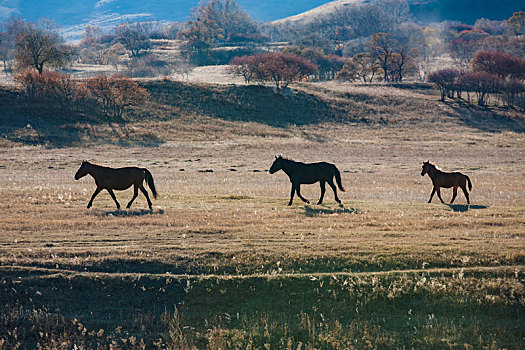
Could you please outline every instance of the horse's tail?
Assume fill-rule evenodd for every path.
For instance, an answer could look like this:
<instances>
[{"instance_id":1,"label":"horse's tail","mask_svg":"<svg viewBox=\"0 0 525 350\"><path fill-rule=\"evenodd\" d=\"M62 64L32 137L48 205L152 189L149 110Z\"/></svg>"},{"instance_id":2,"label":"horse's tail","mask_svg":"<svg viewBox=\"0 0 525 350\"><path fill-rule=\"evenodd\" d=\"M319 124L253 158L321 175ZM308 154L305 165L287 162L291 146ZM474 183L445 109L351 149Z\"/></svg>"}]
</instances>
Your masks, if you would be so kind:
<instances>
[{"instance_id":1,"label":"horse's tail","mask_svg":"<svg viewBox=\"0 0 525 350\"><path fill-rule=\"evenodd\" d=\"M467 175L463 175L466 177L468 183L469 191L473 190L472 189L472 184L470 179Z\"/></svg>"},{"instance_id":2,"label":"horse's tail","mask_svg":"<svg viewBox=\"0 0 525 350\"><path fill-rule=\"evenodd\" d=\"M151 175L150 171L145 168L143 168L143 169L145 173L145 179L149 188L150 188L155 199L157 199L158 194L156 190L152 174Z\"/></svg>"},{"instance_id":3,"label":"horse's tail","mask_svg":"<svg viewBox=\"0 0 525 350\"><path fill-rule=\"evenodd\" d=\"M345 190L342 185L341 178L341 176L339 171L335 166L335 170L334 175L338 186L341 191L345 192Z\"/></svg>"}]
</instances>

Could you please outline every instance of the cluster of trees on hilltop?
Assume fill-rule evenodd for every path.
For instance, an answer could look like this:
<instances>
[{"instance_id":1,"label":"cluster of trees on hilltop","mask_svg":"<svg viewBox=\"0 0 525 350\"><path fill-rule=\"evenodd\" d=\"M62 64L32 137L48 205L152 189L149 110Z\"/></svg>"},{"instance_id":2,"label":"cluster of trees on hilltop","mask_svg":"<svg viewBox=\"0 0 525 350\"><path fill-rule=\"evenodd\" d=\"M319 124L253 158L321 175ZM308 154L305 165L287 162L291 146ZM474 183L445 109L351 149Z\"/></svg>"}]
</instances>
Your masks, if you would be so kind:
<instances>
[{"instance_id":1,"label":"cluster of trees on hilltop","mask_svg":"<svg viewBox=\"0 0 525 350\"><path fill-rule=\"evenodd\" d=\"M120 120L126 108L144 101L148 96L147 91L129 77L119 76L108 77L103 74L80 82L67 73L54 70L63 67L73 60L78 58L79 52L79 46L66 43L59 33L57 28L51 22L44 20L37 23L27 22L17 18L11 17L4 24L0 37L0 45L6 74L11 68L15 71L14 81L22 87L24 94L21 103L39 104L47 108L58 108L64 111L70 111L88 106L92 112L100 111L101 116L115 120ZM14 60L14 67L10 66Z\"/></svg>"},{"instance_id":2,"label":"cluster of trees on hilltop","mask_svg":"<svg viewBox=\"0 0 525 350\"><path fill-rule=\"evenodd\" d=\"M470 104L470 93L473 93L476 97L478 105L483 106L487 104L490 94L499 94L502 98L504 103L508 105L519 105L523 106L524 99L521 95L525 93L525 59L500 52L482 51L478 51L472 61L471 65L468 70L462 70L449 68L438 70L429 74L428 80L437 85L441 92L441 100L445 102L445 97L454 98L462 98L462 92L467 92L467 99Z\"/></svg>"}]
</instances>

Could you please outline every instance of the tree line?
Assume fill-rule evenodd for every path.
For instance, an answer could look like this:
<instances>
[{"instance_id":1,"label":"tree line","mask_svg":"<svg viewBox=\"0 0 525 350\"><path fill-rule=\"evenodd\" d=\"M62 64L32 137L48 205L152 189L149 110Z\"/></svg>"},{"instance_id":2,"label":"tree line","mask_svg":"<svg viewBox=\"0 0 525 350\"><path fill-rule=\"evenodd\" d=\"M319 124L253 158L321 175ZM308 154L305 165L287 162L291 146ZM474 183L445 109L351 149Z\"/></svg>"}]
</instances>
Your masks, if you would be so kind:
<instances>
[{"instance_id":1,"label":"tree line","mask_svg":"<svg viewBox=\"0 0 525 350\"><path fill-rule=\"evenodd\" d=\"M133 77L184 75L195 65L230 64L229 73L244 78L245 82L271 82L279 91L295 80L330 80L337 79L367 83L378 82L401 82L408 79L434 82L441 89L443 84L436 81L451 79L452 72L431 73L436 63L450 58L456 86L462 81L460 91L473 92L481 83L473 78L489 80L485 74L499 75L489 70L480 70L477 55L481 52L493 53L491 57L510 57L517 58L525 56L525 12L517 12L507 20L499 21L480 19L473 25L456 22L443 22L424 27L415 24L412 20L405 0L386 0L345 7L340 13L323 14L305 23L262 25L256 22L233 0L203 0L193 11L186 22L169 24L154 22L124 23L108 30L88 25L81 41L77 44L66 43L52 23L46 20L30 24L13 16L0 25L0 51L5 73L15 70L18 83L32 81L23 69L33 69L41 75L49 75L48 83L52 85L68 79L52 77L45 71L66 67L73 62L111 66L121 75ZM479 104L486 104L488 94L510 92L509 104L519 102L521 79L513 76L499 77L487 93L477 95ZM162 50L175 49L179 54L162 54ZM285 40L281 43L271 43L272 39ZM450 89L445 92L445 96L451 96ZM33 79L37 85L43 83L37 79Z\"/></svg>"},{"instance_id":2,"label":"tree line","mask_svg":"<svg viewBox=\"0 0 525 350\"><path fill-rule=\"evenodd\" d=\"M520 94L525 93L525 59L512 56L501 52L479 51L473 59L470 68L466 70L452 69L450 68L438 70L429 74L428 81L436 84L441 93L441 101L445 101L445 97L452 98L462 98L462 93L467 91L468 101L470 103L470 93L474 93L477 98L477 102L479 106L484 106L487 104L490 94L501 94L505 103L509 106L516 104Z\"/></svg>"}]
</instances>

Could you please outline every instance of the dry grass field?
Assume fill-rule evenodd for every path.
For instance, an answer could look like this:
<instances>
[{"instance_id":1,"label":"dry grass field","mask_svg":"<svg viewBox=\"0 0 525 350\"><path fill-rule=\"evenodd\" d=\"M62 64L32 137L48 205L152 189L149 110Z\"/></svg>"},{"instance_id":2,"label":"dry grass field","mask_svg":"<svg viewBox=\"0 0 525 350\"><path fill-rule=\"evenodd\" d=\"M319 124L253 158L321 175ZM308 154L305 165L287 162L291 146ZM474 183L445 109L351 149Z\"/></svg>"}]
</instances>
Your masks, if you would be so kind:
<instances>
[{"instance_id":1,"label":"dry grass field","mask_svg":"<svg viewBox=\"0 0 525 350\"><path fill-rule=\"evenodd\" d=\"M30 144L30 128L16 125L2 129L0 160L0 349L29 348L84 348L335 349L390 348L521 349L525 344L525 141L521 112L473 110L438 102L434 90L330 84L296 86L298 92L286 97L298 119L281 125L270 118L283 108L278 100L266 101L270 119L256 120L247 115L224 117L228 110L260 108L231 91L236 87L202 86L212 92L209 103L218 110L208 108L204 99L182 105L152 82L150 104L133 110L133 119L125 126L70 124L54 130L43 128L39 132L53 140L75 128L76 142L50 142L43 146ZM112 167L136 165L150 169L160 195L150 213L141 194L129 210L117 211L108 193L100 193L90 210L85 207L96 186L89 176L76 182L73 177L83 159ZM340 194L344 206L336 204L329 189L323 205L306 205L296 198L292 207L287 206L290 185L285 173L267 174L275 154L306 162L325 161L335 163L341 171L346 192ZM420 177L421 163L429 159L447 171L461 171L472 178L471 207L460 192L454 205L426 204L432 188L429 177ZM323 100L331 108L314 107L333 118L314 122L296 106L317 106ZM315 203L320 193L318 185L302 186L302 194ZM132 190L116 193L123 207L131 197ZM450 202L451 190L444 190L444 199ZM152 144L129 142L149 139Z\"/></svg>"}]
</instances>

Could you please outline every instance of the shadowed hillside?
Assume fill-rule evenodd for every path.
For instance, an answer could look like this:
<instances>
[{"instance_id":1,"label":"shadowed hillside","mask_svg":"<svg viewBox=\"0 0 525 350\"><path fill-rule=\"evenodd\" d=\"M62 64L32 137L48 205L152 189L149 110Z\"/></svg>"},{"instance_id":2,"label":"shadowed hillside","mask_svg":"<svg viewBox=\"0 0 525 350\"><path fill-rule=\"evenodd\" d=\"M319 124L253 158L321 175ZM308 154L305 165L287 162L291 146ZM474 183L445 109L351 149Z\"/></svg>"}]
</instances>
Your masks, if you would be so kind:
<instances>
[{"instance_id":1,"label":"shadowed hillside","mask_svg":"<svg viewBox=\"0 0 525 350\"><path fill-rule=\"evenodd\" d=\"M314 127L328 123L339 123L357 126L414 127L424 127L464 125L474 129L492 132L510 131L525 132L525 120L519 111L505 108L481 108L470 106L461 101L453 101L445 104L438 101L438 95L431 85L418 83L382 85L300 84L279 94L273 88L259 85L208 85L177 82L164 80L141 83L150 93L149 101L139 106L131 107L123 119L107 118L92 104L58 104L48 100L26 98L20 91L7 88L0 89L0 102L3 107L0 117L0 137L4 140L29 144L44 144L56 146L80 145L87 143L111 143L116 144L154 146L181 136L192 139L208 138L232 138L236 135L287 136L292 134L291 128L297 126Z\"/></svg>"}]
</instances>

